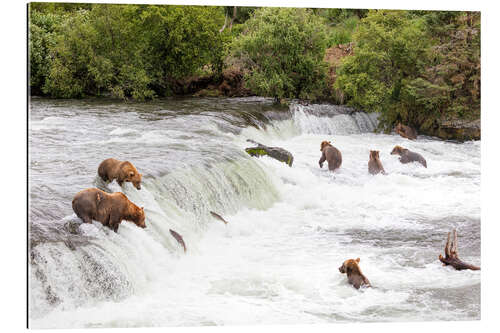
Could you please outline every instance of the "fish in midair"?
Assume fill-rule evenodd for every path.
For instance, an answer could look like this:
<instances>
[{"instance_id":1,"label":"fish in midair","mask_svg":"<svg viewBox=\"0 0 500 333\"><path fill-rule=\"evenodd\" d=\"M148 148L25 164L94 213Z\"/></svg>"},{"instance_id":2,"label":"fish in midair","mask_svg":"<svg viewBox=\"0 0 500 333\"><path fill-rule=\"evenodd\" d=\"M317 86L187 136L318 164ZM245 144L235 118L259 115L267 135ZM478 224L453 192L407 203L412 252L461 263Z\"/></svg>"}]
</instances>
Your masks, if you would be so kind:
<instances>
[{"instance_id":1,"label":"fish in midair","mask_svg":"<svg viewBox=\"0 0 500 333\"><path fill-rule=\"evenodd\" d=\"M210 214L215 218L221 221L226 224L228 224L228 222L222 217L218 214L212 211L210 211Z\"/></svg>"},{"instance_id":2,"label":"fish in midair","mask_svg":"<svg viewBox=\"0 0 500 333\"><path fill-rule=\"evenodd\" d=\"M187 249L182 236L173 230L171 229L169 229L170 232L172 236L176 239L179 244L183 246L184 250L185 253Z\"/></svg>"}]
</instances>

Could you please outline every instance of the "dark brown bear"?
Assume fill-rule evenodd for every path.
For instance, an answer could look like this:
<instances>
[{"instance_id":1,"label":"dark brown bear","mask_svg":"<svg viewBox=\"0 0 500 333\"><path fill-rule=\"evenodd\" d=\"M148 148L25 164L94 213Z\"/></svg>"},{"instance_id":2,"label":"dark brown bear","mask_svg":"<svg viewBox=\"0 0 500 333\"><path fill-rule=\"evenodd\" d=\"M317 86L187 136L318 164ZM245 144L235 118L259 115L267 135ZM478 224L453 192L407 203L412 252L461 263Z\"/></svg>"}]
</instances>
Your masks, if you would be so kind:
<instances>
[{"instance_id":1,"label":"dark brown bear","mask_svg":"<svg viewBox=\"0 0 500 333\"><path fill-rule=\"evenodd\" d=\"M342 162L342 156L340 151L336 148L331 145L330 141L323 141L320 146L320 150L322 153L322 155L319 161L319 165L321 169L325 160L328 161L328 167L330 171L333 171L341 166Z\"/></svg>"},{"instance_id":2,"label":"dark brown bear","mask_svg":"<svg viewBox=\"0 0 500 333\"><path fill-rule=\"evenodd\" d=\"M355 259L357 260L351 259L346 260L339 269L340 273L346 273L347 275L349 284L353 285L357 290L362 286L371 287L369 280L363 275L358 264L360 262L360 258Z\"/></svg>"},{"instance_id":3,"label":"dark brown bear","mask_svg":"<svg viewBox=\"0 0 500 333\"><path fill-rule=\"evenodd\" d=\"M142 176L137 170L130 162L126 161L121 161L113 158L109 158L100 163L98 169L98 173L101 178L105 181L110 182L117 178L118 185L122 186L124 181L131 182L139 191L141 188L141 182Z\"/></svg>"},{"instance_id":4,"label":"dark brown bear","mask_svg":"<svg viewBox=\"0 0 500 333\"><path fill-rule=\"evenodd\" d=\"M370 174L375 175L379 173L386 174L379 157L379 151L375 151L371 150L370 153L368 165L368 169Z\"/></svg>"},{"instance_id":5,"label":"dark brown bear","mask_svg":"<svg viewBox=\"0 0 500 333\"><path fill-rule=\"evenodd\" d=\"M390 155L398 155L400 156L399 161L404 164L406 164L412 162L418 162L427 168L427 164L425 159L419 154L411 151L400 146L395 146L392 151Z\"/></svg>"},{"instance_id":6,"label":"dark brown bear","mask_svg":"<svg viewBox=\"0 0 500 333\"><path fill-rule=\"evenodd\" d=\"M109 194L97 188L90 188L81 191L76 194L72 202L73 209L77 216L86 223L92 223L92 219L98 221L116 232L122 220L126 220L134 222L139 227L145 228L145 215L143 207L140 208L133 203L121 192L117 192Z\"/></svg>"},{"instance_id":7,"label":"dark brown bear","mask_svg":"<svg viewBox=\"0 0 500 333\"><path fill-rule=\"evenodd\" d=\"M396 133L405 138L412 140L416 140L417 138L417 134L416 130L408 126L398 123L394 129Z\"/></svg>"}]
</instances>

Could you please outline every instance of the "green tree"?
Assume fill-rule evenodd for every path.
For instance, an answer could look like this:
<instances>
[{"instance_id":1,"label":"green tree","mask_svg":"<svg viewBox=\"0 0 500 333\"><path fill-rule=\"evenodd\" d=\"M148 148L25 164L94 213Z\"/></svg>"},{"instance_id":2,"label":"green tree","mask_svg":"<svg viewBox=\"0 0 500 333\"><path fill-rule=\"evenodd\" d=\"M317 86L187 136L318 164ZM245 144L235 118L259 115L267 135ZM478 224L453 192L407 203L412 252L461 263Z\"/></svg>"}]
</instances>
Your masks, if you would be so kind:
<instances>
[{"instance_id":1,"label":"green tree","mask_svg":"<svg viewBox=\"0 0 500 333\"><path fill-rule=\"evenodd\" d=\"M147 87L151 80L145 70L141 55L144 45L140 43L131 20L134 13L134 6L112 5L95 5L91 11L81 10L69 16L63 24L55 46L52 50L53 62L44 87L44 92L54 97L70 98L91 95L100 95L105 92L110 92L116 97L124 98L128 96L138 99L149 98L153 96L153 91Z\"/></svg>"},{"instance_id":2,"label":"green tree","mask_svg":"<svg viewBox=\"0 0 500 333\"><path fill-rule=\"evenodd\" d=\"M421 18L413 18L405 11L373 10L368 13L367 17L361 20L353 37L356 46L353 56L344 58L342 65L339 69L335 87L343 91L346 95L349 104L370 111L381 112L381 126L390 127L395 122L401 120L414 126L418 125L414 114L418 111L412 103L403 103L402 99L407 96L400 93L406 89L408 84L418 78L428 61L428 53L430 42Z\"/></svg>"},{"instance_id":3,"label":"green tree","mask_svg":"<svg viewBox=\"0 0 500 333\"><path fill-rule=\"evenodd\" d=\"M55 43L55 38L57 34L57 29L63 20L63 16L58 14L48 13L44 13L36 11L31 11L29 19L29 36L28 40L29 60L29 85L33 94L40 94L46 78L49 72L52 61L50 54L50 49L54 47Z\"/></svg>"},{"instance_id":4,"label":"green tree","mask_svg":"<svg viewBox=\"0 0 500 333\"><path fill-rule=\"evenodd\" d=\"M274 97L275 99L292 98L315 99L322 95L326 86L326 72L327 66L323 59L326 46L326 37L324 20L313 14L311 10L296 8L262 8L255 10L253 17L245 22L242 33L231 45L232 55L242 63L245 71L245 83L251 90L260 95Z\"/></svg>"},{"instance_id":5,"label":"green tree","mask_svg":"<svg viewBox=\"0 0 500 333\"><path fill-rule=\"evenodd\" d=\"M480 38L479 13L468 12L400 11L381 11L370 11L367 17L362 19L354 36L355 45L354 56L345 58L341 67L335 86L344 92L348 99L349 104L370 111L381 111L381 127L389 130L398 121L414 126L424 132L438 126L441 120L460 118L479 118L480 100Z\"/></svg>"},{"instance_id":6,"label":"green tree","mask_svg":"<svg viewBox=\"0 0 500 333\"><path fill-rule=\"evenodd\" d=\"M224 19L222 7L180 6L112 5L97 5L92 6L91 10L79 10L71 13L60 25L59 33L50 50L52 61L42 90L51 96L67 98L101 94L109 92L116 97L142 100L171 93L171 88L176 80L205 72L220 73L222 69L224 35L217 32Z\"/></svg>"},{"instance_id":7,"label":"green tree","mask_svg":"<svg viewBox=\"0 0 500 333\"><path fill-rule=\"evenodd\" d=\"M220 34L219 30L224 21L224 12L222 7L204 6L144 6L136 18L136 26L141 28L143 42L148 46L144 54L148 67L148 72L151 73L156 91L161 95L170 93L170 86L175 80L192 75L207 72L214 72L219 75L222 70L224 35Z\"/></svg>"}]
</instances>

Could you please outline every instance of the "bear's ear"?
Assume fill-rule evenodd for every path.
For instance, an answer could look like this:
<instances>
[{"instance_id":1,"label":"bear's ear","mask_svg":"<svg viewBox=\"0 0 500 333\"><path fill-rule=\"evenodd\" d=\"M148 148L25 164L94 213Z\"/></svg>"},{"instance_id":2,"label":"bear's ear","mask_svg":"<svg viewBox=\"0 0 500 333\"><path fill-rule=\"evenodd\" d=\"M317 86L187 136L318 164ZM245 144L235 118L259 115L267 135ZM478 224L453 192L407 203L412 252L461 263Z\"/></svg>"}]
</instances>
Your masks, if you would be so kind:
<instances>
[{"instance_id":1,"label":"bear's ear","mask_svg":"<svg viewBox=\"0 0 500 333\"><path fill-rule=\"evenodd\" d=\"M358 258L355 260L358 264L360 262L360 258Z\"/></svg>"},{"instance_id":2,"label":"bear's ear","mask_svg":"<svg viewBox=\"0 0 500 333\"><path fill-rule=\"evenodd\" d=\"M144 211L144 207L141 207L141 210Z\"/></svg>"}]
</instances>

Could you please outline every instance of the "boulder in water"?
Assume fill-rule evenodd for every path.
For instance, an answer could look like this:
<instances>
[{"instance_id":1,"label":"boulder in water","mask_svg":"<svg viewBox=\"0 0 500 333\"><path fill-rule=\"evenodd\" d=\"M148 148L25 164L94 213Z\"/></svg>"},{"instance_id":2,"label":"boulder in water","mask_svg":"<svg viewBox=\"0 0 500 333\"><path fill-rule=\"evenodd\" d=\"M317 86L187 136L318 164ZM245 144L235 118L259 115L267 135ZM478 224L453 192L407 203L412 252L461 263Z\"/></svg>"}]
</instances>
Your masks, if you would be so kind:
<instances>
[{"instance_id":1,"label":"boulder in water","mask_svg":"<svg viewBox=\"0 0 500 333\"><path fill-rule=\"evenodd\" d=\"M287 164L291 167L293 163L293 155L285 149L278 147L272 147L266 146L252 140L248 139L247 141L253 143L257 145L256 147L251 147L244 149L249 155L258 157L266 155L273 158L278 160Z\"/></svg>"}]
</instances>

